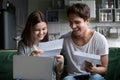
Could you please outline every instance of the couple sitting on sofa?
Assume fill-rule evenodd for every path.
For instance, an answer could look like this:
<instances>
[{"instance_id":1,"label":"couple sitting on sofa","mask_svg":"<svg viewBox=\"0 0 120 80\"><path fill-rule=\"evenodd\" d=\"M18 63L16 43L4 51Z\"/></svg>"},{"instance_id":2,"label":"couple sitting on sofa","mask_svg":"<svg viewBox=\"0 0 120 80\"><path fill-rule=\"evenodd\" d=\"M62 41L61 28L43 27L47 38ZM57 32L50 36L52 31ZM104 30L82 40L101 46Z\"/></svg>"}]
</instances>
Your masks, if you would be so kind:
<instances>
[{"instance_id":1,"label":"couple sitting on sofa","mask_svg":"<svg viewBox=\"0 0 120 80\"><path fill-rule=\"evenodd\" d=\"M108 61L108 46L106 38L101 34L89 28L90 16L90 10L88 6L88 5L80 3L78 4L73 4L73 5L68 7L67 12L67 14L72 31L71 31L60 37L64 39L63 50L62 48L63 55L58 55L56 56L56 60L58 63L56 68L56 72L59 74L63 70L64 64L64 57L62 56L65 55L66 56L67 66L69 66L67 69L69 75L64 78L64 80L77 80L77 78L82 79L82 78L90 80L104 80L104 76L103 78L100 74L105 73L107 69ZM39 43L43 41L47 41L47 36L48 32L47 23L43 14L39 11L34 11L36 12L31 13L29 17L28 18L27 22L23 31L21 37L22 40L19 42L18 49L18 54L21 55L34 56L38 56L43 53L43 51L37 49ZM85 63L85 70L83 70L81 69L82 65L76 59L74 55L77 52L87 54L93 54L100 55L100 58L101 66L97 67L93 65L92 64L91 62L87 61ZM93 73L91 74L89 76L89 73Z\"/></svg>"},{"instance_id":2,"label":"couple sitting on sofa","mask_svg":"<svg viewBox=\"0 0 120 80\"><path fill-rule=\"evenodd\" d=\"M90 11L89 7L85 4L73 4L72 6L68 7L67 14L70 24L70 26L72 30L72 33L71 31L60 37L63 38L64 38L63 50L62 50L64 57L62 55L58 55L57 54L56 59L59 63L57 66L57 73L60 74L63 69L63 75L65 70L64 71L63 67L67 67L67 71L69 75L64 78L64 80L77 80L84 77L84 79L93 80L97 79L98 80L104 80L104 77L99 74L101 74L106 72L107 70L108 60L108 48L107 41L103 35L93 30L88 28L88 26L90 19ZM48 30L47 28L47 24L43 14L39 11L31 13L27 21L26 26L22 34L22 39L19 44L18 49L18 54L21 55L34 56L38 56L38 54L42 54L43 51L41 50L36 50L35 46L36 47L37 47L39 42L42 41L46 41L47 39ZM85 65L85 67L86 73L83 73L83 72L80 68L81 65L78 65L78 62L76 62L76 58L74 58L74 53L77 51L84 53L89 53L96 54L101 56L101 66L97 67L92 65L90 62L86 62ZM67 66L62 65L67 62ZM88 73L92 73L92 75L88 75ZM64 61L65 59L65 63ZM108 78L107 80L109 80Z\"/></svg>"}]
</instances>

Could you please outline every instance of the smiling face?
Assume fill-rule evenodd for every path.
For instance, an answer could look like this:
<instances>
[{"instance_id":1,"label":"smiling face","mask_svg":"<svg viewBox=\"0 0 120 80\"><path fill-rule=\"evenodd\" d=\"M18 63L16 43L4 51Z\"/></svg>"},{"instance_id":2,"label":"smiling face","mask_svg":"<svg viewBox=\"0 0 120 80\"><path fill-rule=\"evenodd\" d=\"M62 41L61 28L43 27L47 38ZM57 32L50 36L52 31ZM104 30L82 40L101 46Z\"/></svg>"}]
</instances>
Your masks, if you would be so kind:
<instances>
[{"instance_id":1,"label":"smiling face","mask_svg":"<svg viewBox=\"0 0 120 80\"><path fill-rule=\"evenodd\" d=\"M84 19L79 17L80 16L78 16L74 14L70 14L68 18L69 18L69 20L70 26L73 31L72 30L72 35L74 35L76 37L80 37L84 36L88 29L88 26L89 20L84 21Z\"/></svg>"},{"instance_id":2,"label":"smiling face","mask_svg":"<svg viewBox=\"0 0 120 80\"><path fill-rule=\"evenodd\" d=\"M41 23L37 23L34 27L33 31L33 35L35 39L35 42L41 42L39 41L43 40L47 33L48 32L47 25L45 22L39 22Z\"/></svg>"}]
</instances>

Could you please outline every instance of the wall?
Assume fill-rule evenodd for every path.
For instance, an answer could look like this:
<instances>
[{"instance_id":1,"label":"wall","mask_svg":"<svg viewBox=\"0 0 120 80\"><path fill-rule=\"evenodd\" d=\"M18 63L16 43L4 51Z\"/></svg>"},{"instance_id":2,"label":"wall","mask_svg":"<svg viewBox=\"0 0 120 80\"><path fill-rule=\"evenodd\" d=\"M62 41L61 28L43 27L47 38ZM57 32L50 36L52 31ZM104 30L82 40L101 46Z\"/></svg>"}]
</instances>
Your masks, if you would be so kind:
<instances>
[{"instance_id":1,"label":"wall","mask_svg":"<svg viewBox=\"0 0 120 80\"><path fill-rule=\"evenodd\" d=\"M18 33L22 31L20 29L22 28L23 29L27 18L28 8L28 1L29 0L0 0L4 2L2 2L2 7L3 9L7 9L6 3L8 2L6 1L9 1L11 3L15 6L15 15L16 19L15 17L16 21L16 25L17 31ZM19 30L20 30L20 31L19 32Z\"/></svg>"},{"instance_id":2,"label":"wall","mask_svg":"<svg viewBox=\"0 0 120 80\"><path fill-rule=\"evenodd\" d=\"M62 21L65 19L61 19L60 18L61 22L54 22L48 23L48 27L50 36L51 39L50 40L54 39L58 38L65 33L71 30L69 26L69 23L66 21ZM51 5L52 0L28 0L28 13L29 15L32 11L36 10L40 10L46 14L46 11L50 9L51 9L52 5L52 3ZM90 27L93 28L97 26L119 26L120 24L120 23L101 23L97 22L95 23L90 23ZM112 47L120 47L119 42L120 44L120 38L117 38L113 39L108 39L109 46ZM98 9L98 6L97 7ZM98 19L98 16L97 17Z\"/></svg>"},{"instance_id":3,"label":"wall","mask_svg":"<svg viewBox=\"0 0 120 80\"><path fill-rule=\"evenodd\" d=\"M38 10L43 11L41 12L46 13L46 9L47 11L50 7L51 9L51 0L28 0L28 14L29 14L33 11Z\"/></svg>"},{"instance_id":4,"label":"wall","mask_svg":"<svg viewBox=\"0 0 120 80\"><path fill-rule=\"evenodd\" d=\"M72 31L71 30L69 26L69 23L59 23L61 22L56 23L52 22L54 23L49 23L48 26L48 28L50 36L50 40L58 38L62 35L68 32L68 31ZM119 29L120 27L120 23L90 23L89 27L94 29L94 27L99 26L103 27L106 26L114 26L112 27L116 26L119 26ZM110 47L120 47L120 37L118 38L107 38L109 46ZM54 36L54 35L56 33L60 35ZM120 29L119 30L119 36L120 34ZM54 34L53 35L53 33L54 33ZM52 35L52 36L51 37L51 35Z\"/></svg>"},{"instance_id":5,"label":"wall","mask_svg":"<svg viewBox=\"0 0 120 80\"><path fill-rule=\"evenodd\" d=\"M20 26L24 26L24 25L26 21L28 10L28 6L27 8L28 4L28 0L16 0L16 13L17 25Z\"/></svg>"},{"instance_id":6,"label":"wall","mask_svg":"<svg viewBox=\"0 0 120 80\"><path fill-rule=\"evenodd\" d=\"M16 37L21 34L22 31L24 27L26 21L27 15L28 9L27 11L27 6L28 0L1 0L2 4L1 9L7 9L7 5L8 6L7 2L11 2L10 3L9 7L10 5L13 9L13 10L11 9L9 10L13 11L14 9L12 6L15 6L15 12L15 16L11 14L6 13L5 16L6 16L5 21L6 22L5 25L6 26L8 27L4 27L6 31L5 32L6 35L4 35L5 39L4 41L7 43L5 45L13 46L14 44L10 41L14 40L12 39L16 40ZM14 26L13 24L14 22ZM2 43L4 43L3 41Z\"/></svg>"}]
</instances>

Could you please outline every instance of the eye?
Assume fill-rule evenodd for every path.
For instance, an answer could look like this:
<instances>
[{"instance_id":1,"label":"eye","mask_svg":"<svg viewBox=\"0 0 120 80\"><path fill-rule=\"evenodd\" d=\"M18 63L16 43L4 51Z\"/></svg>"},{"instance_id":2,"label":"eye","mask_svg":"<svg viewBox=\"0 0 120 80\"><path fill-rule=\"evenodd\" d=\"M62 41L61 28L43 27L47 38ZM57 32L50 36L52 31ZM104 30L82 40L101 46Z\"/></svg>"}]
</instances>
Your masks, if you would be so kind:
<instances>
[{"instance_id":1,"label":"eye","mask_svg":"<svg viewBox=\"0 0 120 80\"><path fill-rule=\"evenodd\" d=\"M69 20L69 23L71 23L73 22Z\"/></svg>"},{"instance_id":2,"label":"eye","mask_svg":"<svg viewBox=\"0 0 120 80\"><path fill-rule=\"evenodd\" d=\"M46 30L48 28L46 27L45 27L41 30Z\"/></svg>"},{"instance_id":3,"label":"eye","mask_svg":"<svg viewBox=\"0 0 120 80\"><path fill-rule=\"evenodd\" d=\"M76 24L80 24L82 22L78 21L69 21L70 24L74 24L72 23Z\"/></svg>"},{"instance_id":4,"label":"eye","mask_svg":"<svg viewBox=\"0 0 120 80\"><path fill-rule=\"evenodd\" d=\"M34 31L39 31L39 29L34 29Z\"/></svg>"},{"instance_id":5,"label":"eye","mask_svg":"<svg viewBox=\"0 0 120 80\"><path fill-rule=\"evenodd\" d=\"M75 21L76 24L80 24L82 22L79 21Z\"/></svg>"},{"instance_id":6,"label":"eye","mask_svg":"<svg viewBox=\"0 0 120 80\"><path fill-rule=\"evenodd\" d=\"M69 20L69 23L72 24L73 24L73 22Z\"/></svg>"}]
</instances>

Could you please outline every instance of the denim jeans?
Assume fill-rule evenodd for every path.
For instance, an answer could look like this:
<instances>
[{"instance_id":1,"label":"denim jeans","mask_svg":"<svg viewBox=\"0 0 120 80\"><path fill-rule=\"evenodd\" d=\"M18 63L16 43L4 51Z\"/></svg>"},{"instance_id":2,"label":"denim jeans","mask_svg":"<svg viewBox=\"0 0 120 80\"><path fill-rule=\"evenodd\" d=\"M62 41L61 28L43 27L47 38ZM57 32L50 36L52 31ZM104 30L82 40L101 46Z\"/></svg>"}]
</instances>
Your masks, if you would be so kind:
<instances>
[{"instance_id":1,"label":"denim jeans","mask_svg":"<svg viewBox=\"0 0 120 80\"><path fill-rule=\"evenodd\" d=\"M99 74L93 74L92 76L91 74L89 80L105 80L104 77Z\"/></svg>"},{"instance_id":2,"label":"denim jeans","mask_svg":"<svg viewBox=\"0 0 120 80\"><path fill-rule=\"evenodd\" d=\"M80 78L80 76L66 76L63 80L105 80L104 77L103 77L99 74L91 74L93 75L89 75L89 77L84 75L83 77L82 74ZM85 79L83 79L83 78L84 78Z\"/></svg>"}]
</instances>

